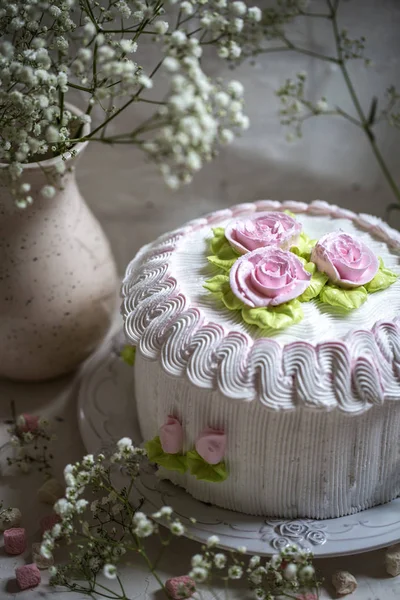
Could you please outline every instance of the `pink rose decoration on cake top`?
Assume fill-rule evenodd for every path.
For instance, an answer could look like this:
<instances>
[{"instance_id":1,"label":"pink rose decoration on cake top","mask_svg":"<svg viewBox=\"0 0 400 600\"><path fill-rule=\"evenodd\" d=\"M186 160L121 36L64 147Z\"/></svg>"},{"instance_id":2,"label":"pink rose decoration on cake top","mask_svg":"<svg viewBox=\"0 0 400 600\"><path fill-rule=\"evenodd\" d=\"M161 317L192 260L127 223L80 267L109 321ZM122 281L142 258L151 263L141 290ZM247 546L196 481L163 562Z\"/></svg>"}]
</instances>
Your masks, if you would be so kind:
<instances>
[{"instance_id":1,"label":"pink rose decoration on cake top","mask_svg":"<svg viewBox=\"0 0 400 600\"><path fill-rule=\"evenodd\" d=\"M201 457L209 464L218 464L224 457L226 445L226 436L223 431L215 430L211 428L207 428L198 436L195 446L196 450Z\"/></svg>"},{"instance_id":2,"label":"pink rose decoration on cake top","mask_svg":"<svg viewBox=\"0 0 400 600\"><path fill-rule=\"evenodd\" d=\"M179 453L182 449L183 445L183 430L181 424L178 419L172 416L168 416L166 423L160 427L159 434L161 445L164 452L170 454L175 454Z\"/></svg>"},{"instance_id":3,"label":"pink rose decoration on cake top","mask_svg":"<svg viewBox=\"0 0 400 600\"><path fill-rule=\"evenodd\" d=\"M371 249L358 238L343 232L334 232L324 235L312 250L311 261L315 263L318 269L326 274L332 282L344 288L351 288L360 286L372 280L376 274L379 268L379 263L377 258Z\"/></svg>"},{"instance_id":4,"label":"pink rose decoration on cake top","mask_svg":"<svg viewBox=\"0 0 400 600\"><path fill-rule=\"evenodd\" d=\"M276 246L284 249L288 249L297 242L300 233L302 228L301 224L287 214L280 212L264 212L253 215L246 219L240 219L229 223L225 230L225 236L233 248L242 254L263 247Z\"/></svg>"},{"instance_id":5,"label":"pink rose decoration on cake top","mask_svg":"<svg viewBox=\"0 0 400 600\"><path fill-rule=\"evenodd\" d=\"M236 261L230 271L230 286L233 293L248 306L255 307L261 307L276 306L289 301L301 295L307 289L312 275L305 270L301 261L293 253L273 247L256 250L243 256Z\"/></svg>"}]
</instances>

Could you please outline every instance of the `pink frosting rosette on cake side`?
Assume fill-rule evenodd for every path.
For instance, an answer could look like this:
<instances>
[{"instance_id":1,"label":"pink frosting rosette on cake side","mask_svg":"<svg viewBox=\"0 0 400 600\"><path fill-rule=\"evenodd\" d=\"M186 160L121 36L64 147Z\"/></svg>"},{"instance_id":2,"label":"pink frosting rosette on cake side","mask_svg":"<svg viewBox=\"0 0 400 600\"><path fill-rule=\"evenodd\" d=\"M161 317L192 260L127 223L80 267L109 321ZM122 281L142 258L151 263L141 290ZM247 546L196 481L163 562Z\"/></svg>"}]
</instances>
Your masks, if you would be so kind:
<instances>
[{"instance_id":1,"label":"pink frosting rosette on cake side","mask_svg":"<svg viewBox=\"0 0 400 600\"><path fill-rule=\"evenodd\" d=\"M233 293L245 304L252 307L261 307L276 306L287 302L301 295L309 286L311 275L305 270L301 261L293 253L274 247L269 247L256 250L241 257L235 262L230 272L230 286Z\"/></svg>"},{"instance_id":2,"label":"pink frosting rosette on cake side","mask_svg":"<svg viewBox=\"0 0 400 600\"><path fill-rule=\"evenodd\" d=\"M218 464L224 457L226 445L226 436L223 431L207 428L199 436L196 441L195 447L197 452L204 460L206 462L210 464Z\"/></svg>"},{"instance_id":3,"label":"pink frosting rosette on cake side","mask_svg":"<svg viewBox=\"0 0 400 600\"><path fill-rule=\"evenodd\" d=\"M249 252L262 247L276 246L283 249L287 249L296 244L302 228L302 225L293 218L287 214L282 212L266 212L253 214L251 217L230 222L225 229L225 235L231 246L241 254Z\"/></svg>"},{"instance_id":4,"label":"pink frosting rosette on cake side","mask_svg":"<svg viewBox=\"0 0 400 600\"><path fill-rule=\"evenodd\" d=\"M160 441L162 448L165 453L171 454L175 454L179 453L182 449L183 445L183 431L182 426L178 419L172 416L168 416L165 424L160 427L159 433Z\"/></svg>"},{"instance_id":5,"label":"pink frosting rosette on cake side","mask_svg":"<svg viewBox=\"0 0 400 600\"><path fill-rule=\"evenodd\" d=\"M333 283L345 288L352 288L364 285L372 280L376 274L379 268L379 263L377 258L373 251L364 243L359 238L343 232L333 232L325 235L318 241L311 254L311 261L315 263L318 269L326 274Z\"/></svg>"}]
</instances>

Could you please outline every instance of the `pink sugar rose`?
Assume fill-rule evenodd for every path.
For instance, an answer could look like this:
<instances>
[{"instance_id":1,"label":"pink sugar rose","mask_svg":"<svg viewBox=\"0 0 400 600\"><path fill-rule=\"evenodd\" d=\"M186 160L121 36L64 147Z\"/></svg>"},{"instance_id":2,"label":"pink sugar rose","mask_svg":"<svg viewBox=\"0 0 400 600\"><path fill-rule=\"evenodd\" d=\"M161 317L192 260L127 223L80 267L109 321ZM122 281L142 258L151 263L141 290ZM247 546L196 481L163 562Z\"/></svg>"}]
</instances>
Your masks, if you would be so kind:
<instances>
[{"instance_id":1,"label":"pink sugar rose","mask_svg":"<svg viewBox=\"0 0 400 600\"><path fill-rule=\"evenodd\" d=\"M224 457L226 445L226 436L223 431L215 430L211 428L206 428L199 436L196 441L195 448L199 455L209 464L218 464Z\"/></svg>"},{"instance_id":2,"label":"pink sugar rose","mask_svg":"<svg viewBox=\"0 0 400 600\"><path fill-rule=\"evenodd\" d=\"M305 270L302 263L293 253L273 247L259 249L244 255L235 262L230 272L230 286L234 294L245 304L252 307L259 307L276 306L292 300L302 294L307 289L312 275Z\"/></svg>"},{"instance_id":3,"label":"pink sugar rose","mask_svg":"<svg viewBox=\"0 0 400 600\"><path fill-rule=\"evenodd\" d=\"M257 213L245 219L240 219L229 223L225 230L225 235L232 247L241 254L263 247L276 246L286 250L296 243L302 228L301 224L287 214L280 212L264 212L262 213Z\"/></svg>"},{"instance_id":4,"label":"pink sugar rose","mask_svg":"<svg viewBox=\"0 0 400 600\"><path fill-rule=\"evenodd\" d=\"M172 416L168 416L166 423L160 427L159 434L161 444L163 451L169 454L175 454L179 453L182 449L183 445L183 430L180 422L176 418Z\"/></svg>"},{"instance_id":5,"label":"pink sugar rose","mask_svg":"<svg viewBox=\"0 0 400 600\"><path fill-rule=\"evenodd\" d=\"M372 280L376 274L379 268L379 263L377 258L371 249L358 238L343 232L334 232L324 235L312 250L311 261L315 263L318 269L326 274L332 282L344 288L351 288L360 286Z\"/></svg>"}]
</instances>

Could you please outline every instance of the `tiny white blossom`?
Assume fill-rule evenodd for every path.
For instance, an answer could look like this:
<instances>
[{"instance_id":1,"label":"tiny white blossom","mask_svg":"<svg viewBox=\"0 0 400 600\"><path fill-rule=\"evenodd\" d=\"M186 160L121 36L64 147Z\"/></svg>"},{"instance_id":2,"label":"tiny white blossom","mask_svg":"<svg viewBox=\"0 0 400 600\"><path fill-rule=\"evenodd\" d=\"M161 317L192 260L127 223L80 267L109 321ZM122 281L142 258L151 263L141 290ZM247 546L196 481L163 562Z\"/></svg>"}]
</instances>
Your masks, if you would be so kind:
<instances>
[{"instance_id":1,"label":"tiny white blossom","mask_svg":"<svg viewBox=\"0 0 400 600\"><path fill-rule=\"evenodd\" d=\"M242 554L246 554L247 550L247 547L245 546L239 546L237 549L238 552Z\"/></svg>"},{"instance_id":2,"label":"tiny white blossom","mask_svg":"<svg viewBox=\"0 0 400 600\"><path fill-rule=\"evenodd\" d=\"M309 580L313 578L315 574L315 570L313 566L311 565L306 565L301 569L299 573L299 577L304 580Z\"/></svg>"},{"instance_id":3,"label":"tiny white blossom","mask_svg":"<svg viewBox=\"0 0 400 600\"><path fill-rule=\"evenodd\" d=\"M157 33L161 35L164 35L168 30L169 26L168 22L161 20L157 20L154 24L154 28Z\"/></svg>"},{"instance_id":4,"label":"tiny white blossom","mask_svg":"<svg viewBox=\"0 0 400 600\"><path fill-rule=\"evenodd\" d=\"M76 504L76 511L79 513L85 512L84 511L88 504L88 501L85 499L79 499Z\"/></svg>"},{"instance_id":5,"label":"tiny white blossom","mask_svg":"<svg viewBox=\"0 0 400 600\"><path fill-rule=\"evenodd\" d=\"M208 576L208 570L203 567L195 567L190 571L189 575L195 582L200 583L205 582Z\"/></svg>"},{"instance_id":6,"label":"tiny white blossom","mask_svg":"<svg viewBox=\"0 0 400 600\"><path fill-rule=\"evenodd\" d=\"M249 567L252 569L256 568L260 563L261 559L260 556L256 555L252 556L249 562Z\"/></svg>"},{"instance_id":7,"label":"tiny white blossom","mask_svg":"<svg viewBox=\"0 0 400 600\"><path fill-rule=\"evenodd\" d=\"M245 3L241 1L236 1L232 3L231 8L231 9L235 14L240 15L245 15L247 11L247 8Z\"/></svg>"},{"instance_id":8,"label":"tiny white blossom","mask_svg":"<svg viewBox=\"0 0 400 600\"><path fill-rule=\"evenodd\" d=\"M124 437L117 442L117 446L119 451L122 452L124 451L133 449L133 446L132 441L130 438L126 437Z\"/></svg>"},{"instance_id":9,"label":"tiny white blossom","mask_svg":"<svg viewBox=\"0 0 400 600\"><path fill-rule=\"evenodd\" d=\"M185 0L186 1L181 2L180 9L184 15L192 15L194 11L194 7L193 6L189 1Z\"/></svg>"},{"instance_id":10,"label":"tiny white blossom","mask_svg":"<svg viewBox=\"0 0 400 600\"><path fill-rule=\"evenodd\" d=\"M203 563L204 559L203 555L199 554L196 554L192 556L191 561L191 565L192 567L201 566Z\"/></svg>"},{"instance_id":11,"label":"tiny white blossom","mask_svg":"<svg viewBox=\"0 0 400 600\"><path fill-rule=\"evenodd\" d=\"M180 69L180 65L177 59L173 57L169 56L167 56L164 60L163 65L167 70L171 72L175 72L179 70Z\"/></svg>"},{"instance_id":12,"label":"tiny white blossom","mask_svg":"<svg viewBox=\"0 0 400 600\"><path fill-rule=\"evenodd\" d=\"M221 553L217 553L214 557L214 563L217 569L222 569L226 566L227 560L227 558L225 554Z\"/></svg>"},{"instance_id":13,"label":"tiny white blossom","mask_svg":"<svg viewBox=\"0 0 400 600\"><path fill-rule=\"evenodd\" d=\"M54 186L49 185L45 185L41 190L41 195L42 193L43 197L50 199L54 197L56 193L56 190Z\"/></svg>"},{"instance_id":14,"label":"tiny white blossom","mask_svg":"<svg viewBox=\"0 0 400 600\"><path fill-rule=\"evenodd\" d=\"M250 7L247 14L249 19L253 21L257 22L261 21L262 17L262 12L260 8L256 6L252 7Z\"/></svg>"},{"instance_id":15,"label":"tiny white blossom","mask_svg":"<svg viewBox=\"0 0 400 600\"><path fill-rule=\"evenodd\" d=\"M236 80L231 80L228 86L228 91L232 96L234 98L240 98L243 96L244 90L242 83Z\"/></svg>"},{"instance_id":16,"label":"tiny white blossom","mask_svg":"<svg viewBox=\"0 0 400 600\"><path fill-rule=\"evenodd\" d=\"M211 535L207 540L207 546L210 548L218 545L220 541L219 537L216 535Z\"/></svg>"},{"instance_id":17,"label":"tiny white blossom","mask_svg":"<svg viewBox=\"0 0 400 600\"><path fill-rule=\"evenodd\" d=\"M173 521L170 526L170 530L173 534L177 536L181 536L185 533L185 529L183 525L178 521Z\"/></svg>"},{"instance_id":18,"label":"tiny white blossom","mask_svg":"<svg viewBox=\"0 0 400 600\"><path fill-rule=\"evenodd\" d=\"M148 76L144 74L140 74L138 78L138 83L142 86L147 89L149 89L153 87L153 83L152 79Z\"/></svg>"},{"instance_id":19,"label":"tiny white blossom","mask_svg":"<svg viewBox=\"0 0 400 600\"><path fill-rule=\"evenodd\" d=\"M232 565L228 570L228 577L231 579L239 579L241 578L243 574L243 570L241 566L237 565Z\"/></svg>"},{"instance_id":20,"label":"tiny white blossom","mask_svg":"<svg viewBox=\"0 0 400 600\"><path fill-rule=\"evenodd\" d=\"M103 573L106 578L111 579L116 579L117 575L117 570L115 565L109 564L105 564L103 568Z\"/></svg>"},{"instance_id":21,"label":"tiny white blossom","mask_svg":"<svg viewBox=\"0 0 400 600\"><path fill-rule=\"evenodd\" d=\"M325 112L327 111L329 107L327 101L323 98L316 103L316 107L317 111L321 112Z\"/></svg>"},{"instance_id":22,"label":"tiny white blossom","mask_svg":"<svg viewBox=\"0 0 400 600\"><path fill-rule=\"evenodd\" d=\"M172 515L173 511L173 509L169 506L164 506L160 508L160 512L162 516L168 516Z\"/></svg>"},{"instance_id":23,"label":"tiny white blossom","mask_svg":"<svg viewBox=\"0 0 400 600\"><path fill-rule=\"evenodd\" d=\"M293 563L290 563L285 567L284 572L284 578L289 581L291 581L295 579L297 575L297 565Z\"/></svg>"}]
</instances>

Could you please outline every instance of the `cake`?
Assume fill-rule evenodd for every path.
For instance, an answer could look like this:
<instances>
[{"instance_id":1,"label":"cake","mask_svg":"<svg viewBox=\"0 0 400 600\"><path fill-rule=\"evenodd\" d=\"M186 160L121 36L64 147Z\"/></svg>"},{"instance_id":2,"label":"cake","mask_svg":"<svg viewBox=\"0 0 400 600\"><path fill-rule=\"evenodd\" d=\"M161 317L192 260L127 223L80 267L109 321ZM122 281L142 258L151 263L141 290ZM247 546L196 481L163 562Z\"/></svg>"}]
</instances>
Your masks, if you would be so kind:
<instances>
[{"instance_id":1,"label":"cake","mask_svg":"<svg viewBox=\"0 0 400 600\"><path fill-rule=\"evenodd\" d=\"M159 467L159 476L183 487L198 500L248 514L274 517L326 519L351 514L394 499L400 491L400 234L376 217L352 212L321 201L306 203L263 200L219 210L191 222L143 247L127 268L122 288L124 328L129 344L137 348L134 369L137 414L150 461Z\"/></svg>"}]
</instances>

